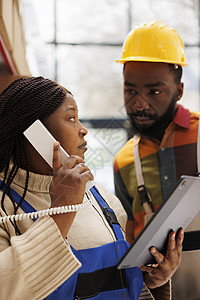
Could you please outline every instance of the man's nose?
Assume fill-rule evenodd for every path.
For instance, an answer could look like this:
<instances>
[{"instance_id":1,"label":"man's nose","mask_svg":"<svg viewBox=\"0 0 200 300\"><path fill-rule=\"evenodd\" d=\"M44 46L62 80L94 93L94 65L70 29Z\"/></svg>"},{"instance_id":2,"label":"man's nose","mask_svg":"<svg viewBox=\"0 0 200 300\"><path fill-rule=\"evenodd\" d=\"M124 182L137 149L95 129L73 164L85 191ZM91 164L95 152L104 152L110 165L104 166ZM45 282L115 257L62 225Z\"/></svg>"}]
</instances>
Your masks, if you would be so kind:
<instances>
[{"instance_id":1,"label":"man's nose","mask_svg":"<svg viewBox=\"0 0 200 300\"><path fill-rule=\"evenodd\" d=\"M148 99L146 97L144 94L138 94L135 98L134 108L135 110L139 110L143 111L144 110L148 110L150 108Z\"/></svg>"}]
</instances>

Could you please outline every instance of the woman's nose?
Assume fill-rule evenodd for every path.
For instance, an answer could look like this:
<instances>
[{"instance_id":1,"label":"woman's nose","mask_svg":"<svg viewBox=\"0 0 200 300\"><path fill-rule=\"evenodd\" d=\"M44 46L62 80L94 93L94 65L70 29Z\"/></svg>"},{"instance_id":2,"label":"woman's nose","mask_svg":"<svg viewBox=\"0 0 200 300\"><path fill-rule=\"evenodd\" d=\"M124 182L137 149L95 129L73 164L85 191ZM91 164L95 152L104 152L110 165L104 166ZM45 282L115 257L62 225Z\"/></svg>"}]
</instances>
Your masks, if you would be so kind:
<instances>
[{"instance_id":1,"label":"woman's nose","mask_svg":"<svg viewBox=\"0 0 200 300\"><path fill-rule=\"evenodd\" d=\"M80 129L80 135L84 136L87 135L88 131L85 127L84 127Z\"/></svg>"}]
</instances>

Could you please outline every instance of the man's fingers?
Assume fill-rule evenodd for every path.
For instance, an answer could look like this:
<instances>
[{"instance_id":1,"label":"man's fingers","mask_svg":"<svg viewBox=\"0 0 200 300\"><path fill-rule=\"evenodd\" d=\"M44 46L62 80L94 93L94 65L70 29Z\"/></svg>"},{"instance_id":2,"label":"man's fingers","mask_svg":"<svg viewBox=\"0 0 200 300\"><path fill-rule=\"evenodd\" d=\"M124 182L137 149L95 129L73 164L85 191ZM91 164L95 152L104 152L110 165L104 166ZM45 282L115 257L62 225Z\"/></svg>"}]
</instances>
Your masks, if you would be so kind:
<instances>
[{"instance_id":1,"label":"man's fingers","mask_svg":"<svg viewBox=\"0 0 200 300\"><path fill-rule=\"evenodd\" d=\"M174 231L169 234L168 242L167 251L166 257L168 258L174 256L172 255L176 255L180 256L182 252L182 245L184 237L184 232L182 228L178 231L177 236L175 240L175 233Z\"/></svg>"},{"instance_id":2,"label":"man's fingers","mask_svg":"<svg viewBox=\"0 0 200 300\"><path fill-rule=\"evenodd\" d=\"M182 245L184 237L184 231L181 227L181 229L179 229L177 236L176 244L177 252L178 256L180 256L182 252Z\"/></svg>"},{"instance_id":3,"label":"man's fingers","mask_svg":"<svg viewBox=\"0 0 200 300\"><path fill-rule=\"evenodd\" d=\"M175 232L173 231L171 232L170 233L168 237L167 250L166 256L167 258L173 254L174 254L174 253L176 250L176 245L175 236Z\"/></svg>"},{"instance_id":4,"label":"man's fingers","mask_svg":"<svg viewBox=\"0 0 200 300\"><path fill-rule=\"evenodd\" d=\"M161 254L155 247L151 247L150 251L157 263L157 266L156 264L144 266L141 266L140 269L145 272L144 275L145 281L148 287L150 288L154 288L162 285L166 283L172 276L176 270L180 263L181 257L182 246L183 238L183 229L178 230L177 238L174 231L171 231L168 237L166 256L166 257Z\"/></svg>"},{"instance_id":5,"label":"man's fingers","mask_svg":"<svg viewBox=\"0 0 200 300\"><path fill-rule=\"evenodd\" d=\"M156 269L155 267L143 266L138 267L144 272L146 272L152 275L155 273Z\"/></svg>"},{"instance_id":6,"label":"man's fingers","mask_svg":"<svg viewBox=\"0 0 200 300\"><path fill-rule=\"evenodd\" d=\"M165 263L165 257L154 247L153 246L150 250L151 253L154 257L156 261L159 265L161 265Z\"/></svg>"}]
</instances>

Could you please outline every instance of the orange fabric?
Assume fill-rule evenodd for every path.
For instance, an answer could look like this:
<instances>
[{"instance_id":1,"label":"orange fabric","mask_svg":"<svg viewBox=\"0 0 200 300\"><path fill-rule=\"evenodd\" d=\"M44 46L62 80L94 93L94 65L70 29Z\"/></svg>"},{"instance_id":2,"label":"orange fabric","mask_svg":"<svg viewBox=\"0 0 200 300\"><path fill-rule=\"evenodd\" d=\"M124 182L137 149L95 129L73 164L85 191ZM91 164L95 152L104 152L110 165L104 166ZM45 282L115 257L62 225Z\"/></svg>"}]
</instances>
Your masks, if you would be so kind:
<instances>
[{"instance_id":1,"label":"orange fabric","mask_svg":"<svg viewBox=\"0 0 200 300\"><path fill-rule=\"evenodd\" d=\"M177 129L174 136L174 145L176 146L180 146L184 144L196 143L197 139L197 135L198 131L197 125L196 125L199 118L197 114L195 115L197 116L193 116L193 118L191 121L190 127L189 129L185 129L185 131L182 130L182 128L177 128ZM185 143L183 142L184 140L185 142Z\"/></svg>"}]
</instances>

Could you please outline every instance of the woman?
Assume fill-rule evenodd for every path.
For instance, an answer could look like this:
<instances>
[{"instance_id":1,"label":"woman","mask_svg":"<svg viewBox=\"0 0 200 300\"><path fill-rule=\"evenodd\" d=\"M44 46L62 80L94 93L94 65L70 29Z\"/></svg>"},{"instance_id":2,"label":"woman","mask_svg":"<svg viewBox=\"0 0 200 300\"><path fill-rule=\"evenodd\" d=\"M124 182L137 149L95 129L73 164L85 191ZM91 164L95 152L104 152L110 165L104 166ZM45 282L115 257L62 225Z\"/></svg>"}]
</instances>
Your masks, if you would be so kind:
<instances>
[{"instance_id":1,"label":"woman","mask_svg":"<svg viewBox=\"0 0 200 300\"><path fill-rule=\"evenodd\" d=\"M137 268L131 268L124 271L118 271L115 266L120 256L126 251L128 245L124 240L118 224L110 224L105 217L104 213L112 213L111 207L115 207L115 212L121 227L125 229L126 215L118 199L99 186L91 191L85 193L85 187L88 180L93 180L93 176L88 168L84 164L84 154L87 149L85 139L87 132L86 128L79 122L77 105L71 93L53 81L39 77L19 79L10 84L0 95L0 155L1 203L0 210L1 216L24 213L31 210L35 211L66 205L79 204L93 198L93 204L81 211L42 217L36 220L26 219L18 221L13 220L0 224L0 299L72 299L138 299L141 292L143 280L141 270ZM180 262L181 248L183 238L180 233L176 242L173 233L169 236L168 249L174 249L177 242L177 252L165 258L154 248L152 248L153 255L158 263L157 267L141 267L145 273L145 281L158 300L162 299L163 292L170 300L169 279L175 271ZM36 119L40 119L47 128L70 155L64 166L61 161L59 149L60 145L57 141L54 146L53 163L53 170L36 151L24 136L23 133ZM103 212L101 206L107 207Z\"/></svg>"}]
</instances>

